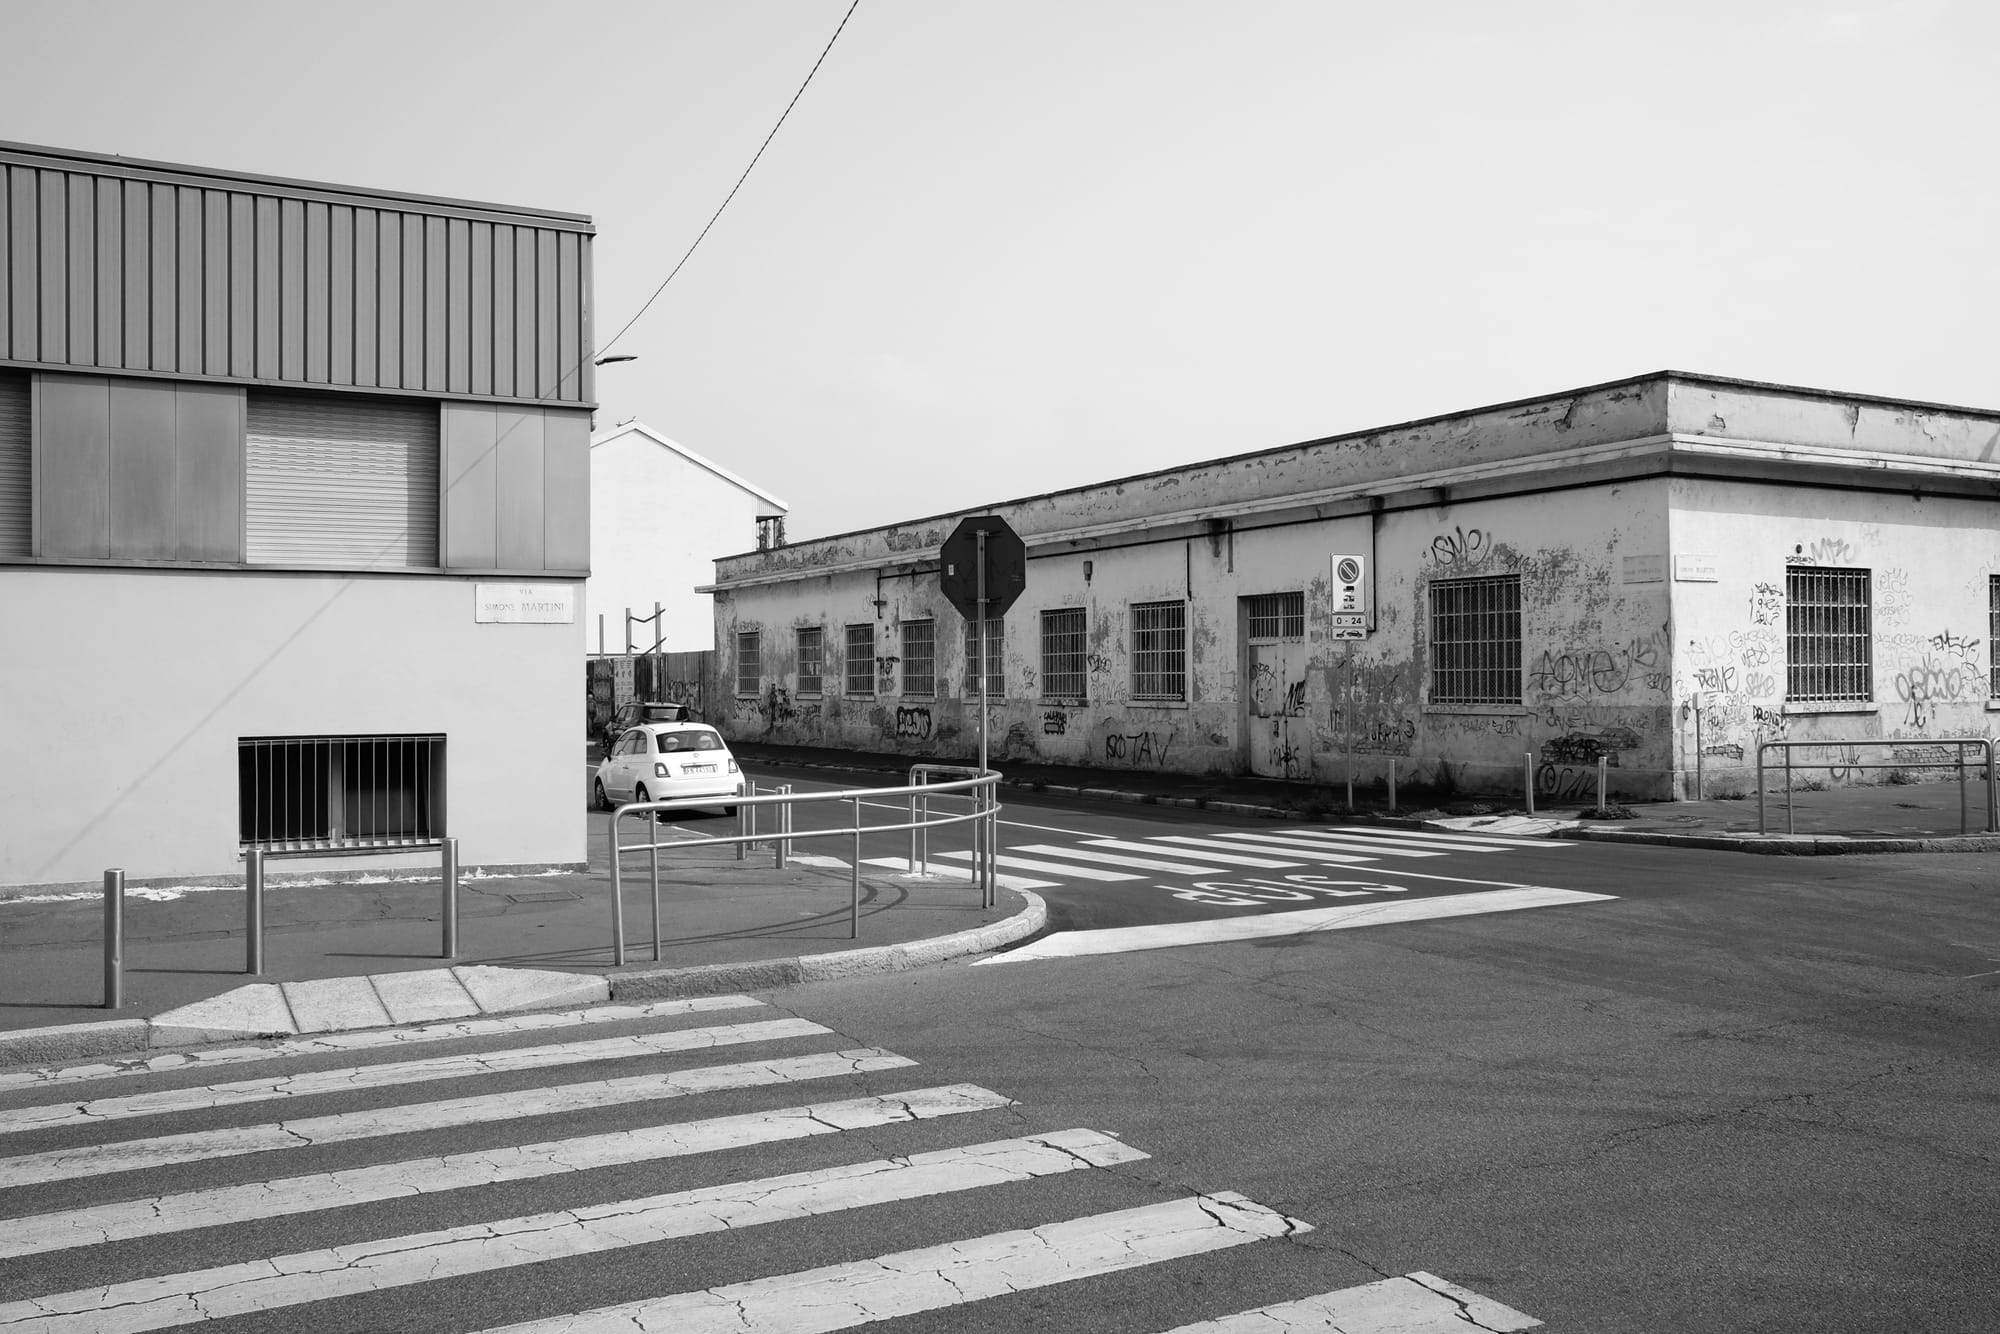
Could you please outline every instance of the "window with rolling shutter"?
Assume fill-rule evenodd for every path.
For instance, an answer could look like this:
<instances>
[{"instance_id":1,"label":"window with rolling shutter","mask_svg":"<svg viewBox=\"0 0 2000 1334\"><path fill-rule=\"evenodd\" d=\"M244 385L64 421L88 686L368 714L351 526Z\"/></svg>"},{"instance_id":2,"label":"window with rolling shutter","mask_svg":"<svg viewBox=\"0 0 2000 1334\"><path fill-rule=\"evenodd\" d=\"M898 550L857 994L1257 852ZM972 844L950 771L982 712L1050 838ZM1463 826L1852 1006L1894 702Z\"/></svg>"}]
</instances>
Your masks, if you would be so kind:
<instances>
[{"instance_id":1,"label":"window with rolling shutter","mask_svg":"<svg viewBox=\"0 0 2000 1334\"><path fill-rule=\"evenodd\" d=\"M0 556L26 556L31 554L31 412L30 383L27 376L0 374Z\"/></svg>"},{"instance_id":2,"label":"window with rolling shutter","mask_svg":"<svg viewBox=\"0 0 2000 1334\"><path fill-rule=\"evenodd\" d=\"M439 410L436 402L375 399L344 395L274 393L252 390L246 404L245 561L254 564L316 565L348 568L435 567L439 562Z\"/></svg>"}]
</instances>

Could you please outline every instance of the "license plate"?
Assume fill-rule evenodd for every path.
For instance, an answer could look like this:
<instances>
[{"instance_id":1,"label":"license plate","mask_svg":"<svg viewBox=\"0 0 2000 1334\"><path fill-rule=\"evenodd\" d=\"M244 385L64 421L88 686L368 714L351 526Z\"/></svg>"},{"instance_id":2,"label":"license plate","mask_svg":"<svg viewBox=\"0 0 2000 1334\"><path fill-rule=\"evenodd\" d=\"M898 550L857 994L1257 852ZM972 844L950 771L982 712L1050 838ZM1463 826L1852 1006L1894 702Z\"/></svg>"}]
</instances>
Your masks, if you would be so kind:
<instances>
[{"instance_id":1,"label":"license plate","mask_svg":"<svg viewBox=\"0 0 2000 1334\"><path fill-rule=\"evenodd\" d=\"M712 764L686 764L682 766L682 773L710 773L715 771L716 766Z\"/></svg>"}]
</instances>

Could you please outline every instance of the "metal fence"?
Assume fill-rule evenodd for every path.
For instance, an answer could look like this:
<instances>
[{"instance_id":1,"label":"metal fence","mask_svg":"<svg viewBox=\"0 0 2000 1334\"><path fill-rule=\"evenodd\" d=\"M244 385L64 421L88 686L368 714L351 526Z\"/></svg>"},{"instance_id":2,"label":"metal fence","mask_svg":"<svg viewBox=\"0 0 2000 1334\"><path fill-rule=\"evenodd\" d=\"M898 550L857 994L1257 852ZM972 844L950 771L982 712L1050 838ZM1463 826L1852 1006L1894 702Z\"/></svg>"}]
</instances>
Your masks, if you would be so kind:
<instances>
[{"instance_id":1,"label":"metal fence","mask_svg":"<svg viewBox=\"0 0 2000 1334\"><path fill-rule=\"evenodd\" d=\"M1984 763L1986 832L2000 832L2000 792L1996 792L1995 739L1983 737L1923 739L1921 745L1941 751L1948 747L1953 750L1953 759L1914 767L1907 759L1865 764L1857 758L1861 749L1907 749L1912 743L1908 738L1777 741L1758 742L1755 765L1758 802L1758 833L1768 833L1766 813L1765 755L1769 751L1783 751L1784 758L1786 834L1794 833L1792 795L1795 769L1839 769L1848 771L1874 769L1907 770L1913 767L1956 768L1960 794L1961 836L1970 832L1967 774ZM1836 749L1846 752L1836 760L1817 758L1795 765L1793 752L1803 749ZM1968 749L1980 756L1968 765Z\"/></svg>"}]
</instances>

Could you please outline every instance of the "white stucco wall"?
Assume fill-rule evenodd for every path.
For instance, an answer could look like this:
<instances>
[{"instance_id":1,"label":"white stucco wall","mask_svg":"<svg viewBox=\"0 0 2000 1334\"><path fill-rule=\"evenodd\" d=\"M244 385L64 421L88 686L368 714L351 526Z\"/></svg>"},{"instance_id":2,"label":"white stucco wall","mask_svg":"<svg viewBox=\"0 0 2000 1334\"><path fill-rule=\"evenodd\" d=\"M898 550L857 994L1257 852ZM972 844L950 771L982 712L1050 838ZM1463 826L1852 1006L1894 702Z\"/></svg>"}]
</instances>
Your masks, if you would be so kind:
<instances>
[{"instance_id":1,"label":"white stucco wall","mask_svg":"<svg viewBox=\"0 0 2000 1334\"><path fill-rule=\"evenodd\" d=\"M578 679L582 625L475 624L473 580L421 576L355 577L126 569L15 568L0 572L0 624L14 628L0 659L0 885L95 882L106 868L122 866L133 879L238 874L237 739L246 736L442 733L447 737L447 834L459 839L462 865L579 863L586 857L579 745L584 705ZM388 864L436 865L435 852L381 859ZM374 862L342 857L319 863L349 870ZM304 871L316 863L286 860L273 870Z\"/></svg>"},{"instance_id":2,"label":"white stucco wall","mask_svg":"<svg viewBox=\"0 0 2000 1334\"><path fill-rule=\"evenodd\" d=\"M587 651L598 652L600 615L605 653L626 651L624 612L651 617L656 601L663 605L661 650L673 652L712 648L713 618L709 596L692 591L713 581L715 558L753 549L760 515L783 513L752 493L637 431L600 438L592 448L591 576L585 586ZM633 626L634 648L650 651L654 645L653 626Z\"/></svg>"}]
</instances>

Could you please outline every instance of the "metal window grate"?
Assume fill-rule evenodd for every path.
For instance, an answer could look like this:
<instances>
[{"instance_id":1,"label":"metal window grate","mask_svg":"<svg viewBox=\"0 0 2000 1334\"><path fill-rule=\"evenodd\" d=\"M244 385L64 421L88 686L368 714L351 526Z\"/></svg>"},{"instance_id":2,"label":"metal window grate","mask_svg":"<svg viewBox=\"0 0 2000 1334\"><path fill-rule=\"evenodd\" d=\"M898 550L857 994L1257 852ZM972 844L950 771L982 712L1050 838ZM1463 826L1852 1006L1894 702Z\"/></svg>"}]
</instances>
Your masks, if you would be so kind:
<instances>
[{"instance_id":1,"label":"metal window grate","mask_svg":"<svg viewBox=\"0 0 2000 1334\"><path fill-rule=\"evenodd\" d=\"M1041 692L1045 699L1081 704L1087 699L1086 615L1082 608L1045 610L1041 614Z\"/></svg>"},{"instance_id":2,"label":"metal window grate","mask_svg":"<svg viewBox=\"0 0 2000 1334\"><path fill-rule=\"evenodd\" d=\"M738 632L736 639L736 693L740 696L755 696L760 693L762 672L761 655L761 632Z\"/></svg>"},{"instance_id":3,"label":"metal window grate","mask_svg":"<svg viewBox=\"0 0 2000 1334\"><path fill-rule=\"evenodd\" d=\"M845 695L866 697L874 695L875 672L874 626L870 624L855 624L846 626L845 643Z\"/></svg>"},{"instance_id":4,"label":"metal window grate","mask_svg":"<svg viewBox=\"0 0 2000 1334\"><path fill-rule=\"evenodd\" d=\"M2000 648L1995 647L2000 641L2000 575L1989 575L1989 669L1990 675L1989 694L2000 699Z\"/></svg>"},{"instance_id":5,"label":"metal window grate","mask_svg":"<svg viewBox=\"0 0 2000 1334\"><path fill-rule=\"evenodd\" d=\"M1873 699L1870 572L1866 569L1795 567L1786 570L1787 701L1795 702L1866 702Z\"/></svg>"},{"instance_id":6,"label":"metal window grate","mask_svg":"<svg viewBox=\"0 0 2000 1334\"><path fill-rule=\"evenodd\" d=\"M796 633L797 665L797 690L800 695L819 695L823 689L823 630L817 627L798 629Z\"/></svg>"},{"instance_id":7,"label":"metal window grate","mask_svg":"<svg viewBox=\"0 0 2000 1334\"><path fill-rule=\"evenodd\" d=\"M1004 697L1004 617L989 617L985 622L986 695L990 699ZM964 618L966 675L965 694L968 699L977 699L981 692L981 677L979 659L980 628L978 618Z\"/></svg>"},{"instance_id":8,"label":"metal window grate","mask_svg":"<svg viewBox=\"0 0 2000 1334\"><path fill-rule=\"evenodd\" d=\"M435 845L444 837L445 736L437 734L416 735L239 738L239 839L242 844L288 851L388 848Z\"/></svg>"},{"instance_id":9,"label":"metal window grate","mask_svg":"<svg viewBox=\"0 0 2000 1334\"><path fill-rule=\"evenodd\" d=\"M1136 700L1161 700L1182 701L1186 700L1186 636L1185 603L1175 602L1132 604L1132 697Z\"/></svg>"},{"instance_id":10,"label":"metal window grate","mask_svg":"<svg viewBox=\"0 0 2000 1334\"><path fill-rule=\"evenodd\" d=\"M1302 591L1251 596L1243 600L1247 637L1253 641L1304 640L1304 596Z\"/></svg>"},{"instance_id":11,"label":"metal window grate","mask_svg":"<svg viewBox=\"0 0 2000 1334\"><path fill-rule=\"evenodd\" d=\"M901 648L902 694L910 696L934 696L936 692L935 657L935 622L927 619L901 622Z\"/></svg>"},{"instance_id":12,"label":"metal window grate","mask_svg":"<svg viewBox=\"0 0 2000 1334\"><path fill-rule=\"evenodd\" d=\"M1435 580L1429 586L1430 632L1430 704L1519 705L1522 701L1521 589L1518 574L1465 579Z\"/></svg>"}]
</instances>

